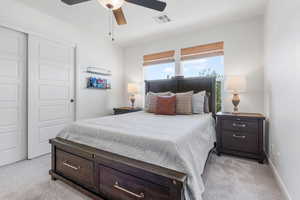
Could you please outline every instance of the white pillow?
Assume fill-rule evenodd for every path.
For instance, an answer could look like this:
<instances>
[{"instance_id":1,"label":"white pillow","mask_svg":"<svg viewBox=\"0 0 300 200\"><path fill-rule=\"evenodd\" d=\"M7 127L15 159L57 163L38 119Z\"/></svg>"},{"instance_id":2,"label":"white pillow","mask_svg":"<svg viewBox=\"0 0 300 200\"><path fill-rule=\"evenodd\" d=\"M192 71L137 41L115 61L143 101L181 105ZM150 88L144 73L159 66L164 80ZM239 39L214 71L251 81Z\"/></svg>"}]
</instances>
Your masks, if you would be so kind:
<instances>
[{"instance_id":1,"label":"white pillow","mask_svg":"<svg viewBox=\"0 0 300 200\"><path fill-rule=\"evenodd\" d=\"M194 114L203 114L204 112L204 107L205 101L206 91L202 91L198 93L197 93L192 96L192 109Z\"/></svg>"}]
</instances>

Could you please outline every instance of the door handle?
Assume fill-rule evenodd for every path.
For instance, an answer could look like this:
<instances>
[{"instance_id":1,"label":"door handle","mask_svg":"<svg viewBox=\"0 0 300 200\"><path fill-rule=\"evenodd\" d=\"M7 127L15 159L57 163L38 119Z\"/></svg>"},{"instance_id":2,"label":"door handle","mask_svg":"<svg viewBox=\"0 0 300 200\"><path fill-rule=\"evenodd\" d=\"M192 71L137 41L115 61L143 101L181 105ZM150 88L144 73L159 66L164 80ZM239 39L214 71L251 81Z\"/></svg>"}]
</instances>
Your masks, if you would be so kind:
<instances>
[{"instance_id":1,"label":"door handle","mask_svg":"<svg viewBox=\"0 0 300 200\"><path fill-rule=\"evenodd\" d=\"M73 103L76 101L73 99L71 99L70 102Z\"/></svg>"}]
</instances>

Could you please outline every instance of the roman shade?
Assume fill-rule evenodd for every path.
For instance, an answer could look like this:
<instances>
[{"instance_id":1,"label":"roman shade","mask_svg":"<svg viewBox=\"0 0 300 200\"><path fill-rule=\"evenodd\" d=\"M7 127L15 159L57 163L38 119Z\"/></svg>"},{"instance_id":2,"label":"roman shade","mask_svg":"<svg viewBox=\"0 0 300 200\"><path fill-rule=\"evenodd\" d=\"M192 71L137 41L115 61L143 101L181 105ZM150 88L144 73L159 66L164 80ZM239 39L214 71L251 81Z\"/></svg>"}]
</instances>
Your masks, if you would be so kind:
<instances>
[{"instance_id":1,"label":"roman shade","mask_svg":"<svg viewBox=\"0 0 300 200\"><path fill-rule=\"evenodd\" d=\"M205 44L207 45L202 45L186 48L182 48L181 51L181 60L197 59L207 57L211 57L215 56L224 55L224 42L215 42L217 43Z\"/></svg>"},{"instance_id":2,"label":"roman shade","mask_svg":"<svg viewBox=\"0 0 300 200\"><path fill-rule=\"evenodd\" d=\"M173 50L169 51L168 51L157 53L152 54L144 55L143 60L144 60L143 65L146 66L150 65L166 63L175 62L175 57L174 59L175 51Z\"/></svg>"}]
</instances>

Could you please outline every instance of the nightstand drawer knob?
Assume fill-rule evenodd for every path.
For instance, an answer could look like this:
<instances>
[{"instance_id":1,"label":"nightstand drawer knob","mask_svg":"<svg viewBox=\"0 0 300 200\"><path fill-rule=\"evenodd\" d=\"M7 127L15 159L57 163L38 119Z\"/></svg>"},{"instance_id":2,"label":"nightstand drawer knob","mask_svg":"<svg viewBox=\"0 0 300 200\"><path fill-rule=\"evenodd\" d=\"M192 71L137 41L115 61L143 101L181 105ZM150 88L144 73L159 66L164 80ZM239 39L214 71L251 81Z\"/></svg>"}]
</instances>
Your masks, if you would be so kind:
<instances>
[{"instance_id":1,"label":"nightstand drawer knob","mask_svg":"<svg viewBox=\"0 0 300 200\"><path fill-rule=\"evenodd\" d=\"M239 124L233 123L232 126L235 127L246 128L246 124Z\"/></svg>"},{"instance_id":2,"label":"nightstand drawer knob","mask_svg":"<svg viewBox=\"0 0 300 200\"><path fill-rule=\"evenodd\" d=\"M246 139L246 136L242 136L234 134L233 133L233 137L239 139Z\"/></svg>"}]
</instances>

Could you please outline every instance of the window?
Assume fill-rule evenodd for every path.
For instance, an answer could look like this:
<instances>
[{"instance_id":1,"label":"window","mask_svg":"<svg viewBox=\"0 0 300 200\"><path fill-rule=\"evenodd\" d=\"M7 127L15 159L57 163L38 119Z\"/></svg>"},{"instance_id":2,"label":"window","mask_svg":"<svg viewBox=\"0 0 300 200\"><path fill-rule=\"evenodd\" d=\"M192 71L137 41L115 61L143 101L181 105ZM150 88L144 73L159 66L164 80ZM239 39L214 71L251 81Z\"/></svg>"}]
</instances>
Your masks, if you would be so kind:
<instances>
[{"instance_id":1,"label":"window","mask_svg":"<svg viewBox=\"0 0 300 200\"><path fill-rule=\"evenodd\" d=\"M221 89L224 72L224 42L218 42L214 43L185 48L181 49L181 59L182 75L185 77L194 77L199 76L212 77L212 76L217 78L216 86L216 99L217 103L216 107L217 111L221 111L222 102L221 93Z\"/></svg>"},{"instance_id":2,"label":"window","mask_svg":"<svg viewBox=\"0 0 300 200\"><path fill-rule=\"evenodd\" d=\"M172 63L167 63L157 64L151 65L144 67L144 80L151 80L164 79L168 79L174 76L175 76L175 64L174 62Z\"/></svg>"},{"instance_id":3,"label":"window","mask_svg":"<svg viewBox=\"0 0 300 200\"><path fill-rule=\"evenodd\" d=\"M182 69L184 77L197 77L202 76L209 77L213 76L217 78L216 87L216 100L217 98L216 108L217 112L221 111L222 107L221 88L224 75L224 56L216 56L214 57L210 57L197 59L187 60L181 62L182 66Z\"/></svg>"},{"instance_id":4,"label":"window","mask_svg":"<svg viewBox=\"0 0 300 200\"><path fill-rule=\"evenodd\" d=\"M175 74L175 58L174 60L175 51L173 50L169 51L152 54L146 55L144 57L144 64L143 62L144 68L144 79L147 80L167 79L173 77Z\"/></svg>"},{"instance_id":5,"label":"window","mask_svg":"<svg viewBox=\"0 0 300 200\"><path fill-rule=\"evenodd\" d=\"M176 60L175 57L175 50L158 53L146 55L144 57L144 79L149 80L166 79L171 78L175 75L175 71L180 72L178 75L186 77L197 77L202 76L209 77L213 76L217 78L216 90L217 106L217 111L221 111L221 106L222 102L221 97L221 88L224 72L224 42L217 42L213 43L185 48L180 49L180 53L176 54Z\"/></svg>"},{"instance_id":6,"label":"window","mask_svg":"<svg viewBox=\"0 0 300 200\"><path fill-rule=\"evenodd\" d=\"M213 57L210 57L197 59L187 60L181 62L182 68L182 72L184 77L188 77L205 76L217 76L215 77L223 76L224 72L224 63L223 56L217 56Z\"/></svg>"}]
</instances>

